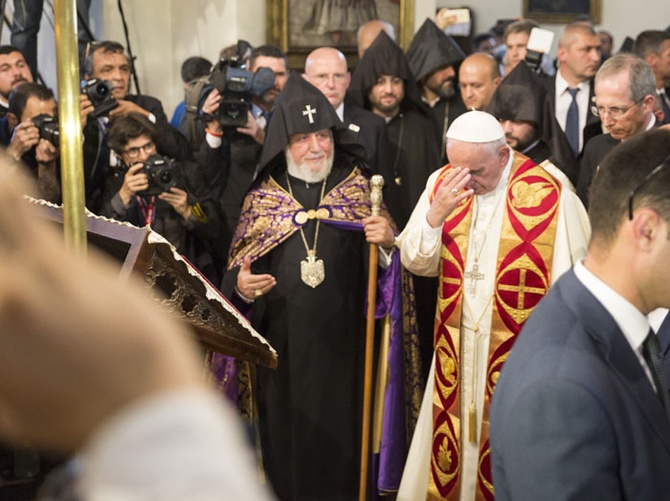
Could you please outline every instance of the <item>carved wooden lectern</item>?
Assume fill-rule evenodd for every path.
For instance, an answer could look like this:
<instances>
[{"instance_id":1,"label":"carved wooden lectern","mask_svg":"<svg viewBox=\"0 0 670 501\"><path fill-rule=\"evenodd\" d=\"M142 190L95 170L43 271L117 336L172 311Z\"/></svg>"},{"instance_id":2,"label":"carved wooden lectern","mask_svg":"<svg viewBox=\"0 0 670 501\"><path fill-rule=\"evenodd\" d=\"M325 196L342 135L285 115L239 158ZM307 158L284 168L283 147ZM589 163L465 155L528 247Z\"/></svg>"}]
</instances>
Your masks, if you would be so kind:
<instances>
[{"instance_id":1,"label":"carved wooden lectern","mask_svg":"<svg viewBox=\"0 0 670 501\"><path fill-rule=\"evenodd\" d=\"M148 227L141 228L88 213L86 219L87 240L90 245L104 252L120 265L120 279L127 278L132 272L143 276L147 289L158 303L180 317L191 326L195 337L204 348L270 368L277 368L277 355L274 349L200 272L176 252L172 245ZM57 223L63 223L62 208L43 201L35 201L42 207L47 218Z\"/></svg>"}]
</instances>

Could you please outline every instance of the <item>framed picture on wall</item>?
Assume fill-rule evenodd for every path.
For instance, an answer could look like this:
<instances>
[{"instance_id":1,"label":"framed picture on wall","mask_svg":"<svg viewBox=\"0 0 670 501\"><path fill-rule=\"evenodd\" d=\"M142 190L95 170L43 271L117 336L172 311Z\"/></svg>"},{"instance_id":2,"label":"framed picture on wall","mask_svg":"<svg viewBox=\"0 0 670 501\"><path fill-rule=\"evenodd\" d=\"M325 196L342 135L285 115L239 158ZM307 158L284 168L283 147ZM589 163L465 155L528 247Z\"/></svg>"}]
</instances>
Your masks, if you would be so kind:
<instances>
[{"instance_id":1,"label":"framed picture on wall","mask_svg":"<svg viewBox=\"0 0 670 501\"><path fill-rule=\"evenodd\" d=\"M350 67L357 63L356 50L356 31L361 24L372 19L381 19L389 22L394 26L398 43L405 49L409 46L413 35L414 0L267 0L267 42L278 46L288 54L290 68L302 69L307 55L315 48L323 46L334 46L346 54Z\"/></svg>"},{"instance_id":2,"label":"framed picture on wall","mask_svg":"<svg viewBox=\"0 0 670 501\"><path fill-rule=\"evenodd\" d=\"M552 23L559 24L568 23L574 20L577 16L584 15L590 15L596 25L600 23L600 0L523 0L523 17L535 20L541 23Z\"/></svg>"}]
</instances>

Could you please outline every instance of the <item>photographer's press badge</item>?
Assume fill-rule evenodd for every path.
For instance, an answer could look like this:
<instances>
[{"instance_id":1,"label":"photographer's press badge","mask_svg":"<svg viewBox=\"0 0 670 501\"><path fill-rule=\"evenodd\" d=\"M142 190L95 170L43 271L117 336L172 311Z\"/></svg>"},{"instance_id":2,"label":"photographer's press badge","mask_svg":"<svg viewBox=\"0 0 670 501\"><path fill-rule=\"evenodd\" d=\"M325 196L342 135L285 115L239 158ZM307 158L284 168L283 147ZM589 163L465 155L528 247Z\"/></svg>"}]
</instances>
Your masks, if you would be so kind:
<instances>
[{"instance_id":1,"label":"photographer's press badge","mask_svg":"<svg viewBox=\"0 0 670 501\"><path fill-rule=\"evenodd\" d=\"M301 278L304 283L310 287L315 288L322 283L325 278L325 270L323 260L316 258L315 250L309 250L306 259L301 261Z\"/></svg>"}]
</instances>

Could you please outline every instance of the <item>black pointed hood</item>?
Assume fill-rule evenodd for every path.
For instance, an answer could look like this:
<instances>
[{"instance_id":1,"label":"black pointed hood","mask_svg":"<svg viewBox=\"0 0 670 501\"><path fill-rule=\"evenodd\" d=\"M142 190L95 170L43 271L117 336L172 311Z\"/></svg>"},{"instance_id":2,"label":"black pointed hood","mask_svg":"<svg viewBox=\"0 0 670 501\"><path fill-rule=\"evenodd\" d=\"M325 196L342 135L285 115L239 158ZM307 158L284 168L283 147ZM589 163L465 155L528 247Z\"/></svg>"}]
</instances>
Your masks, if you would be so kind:
<instances>
[{"instance_id":1,"label":"black pointed hood","mask_svg":"<svg viewBox=\"0 0 670 501\"><path fill-rule=\"evenodd\" d=\"M405 96L401 108L406 109L415 105L419 92L402 49L382 30L366 51L353 73L348 93L354 103L370 110L369 95L370 89L374 86L381 75L397 76L403 79L405 83Z\"/></svg>"},{"instance_id":2,"label":"black pointed hood","mask_svg":"<svg viewBox=\"0 0 670 501\"><path fill-rule=\"evenodd\" d=\"M547 91L537 75L522 61L502 80L495 92L486 110L500 120L533 121L539 128L544 123L543 114Z\"/></svg>"},{"instance_id":3,"label":"black pointed hood","mask_svg":"<svg viewBox=\"0 0 670 501\"><path fill-rule=\"evenodd\" d=\"M541 82L537 74L528 67L525 61L521 61L503 80L496 90L486 110L500 120L530 121L536 124L540 137L544 141L551 151L550 161L567 174L572 181L576 183L575 174L578 168L570 147L554 115L552 105L545 86Z\"/></svg>"},{"instance_id":4,"label":"black pointed hood","mask_svg":"<svg viewBox=\"0 0 670 501\"><path fill-rule=\"evenodd\" d=\"M465 55L461 49L451 36L445 34L430 18L426 20L416 34L407 52L407 61L416 81L419 82L435 70L450 65L455 65L464 59Z\"/></svg>"},{"instance_id":5,"label":"black pointed hood","mask_svg":"<svg viewBox=\"0 0 670 501\"><path fill-rule=\"evenodd\" d=\"M295 134L316 132L325 129L332 129L335 146L338 153L344 153L362 163L360 159L364 158L364 151L353 132L349 131L340 120L332 106L323 93L300 76L299 72L292 72L275 104L273 115L268 127L259 165L261 171L276 158L279 154L283 155L284 149L289 143L290 136Z\"/></svg>"}]
</instances>

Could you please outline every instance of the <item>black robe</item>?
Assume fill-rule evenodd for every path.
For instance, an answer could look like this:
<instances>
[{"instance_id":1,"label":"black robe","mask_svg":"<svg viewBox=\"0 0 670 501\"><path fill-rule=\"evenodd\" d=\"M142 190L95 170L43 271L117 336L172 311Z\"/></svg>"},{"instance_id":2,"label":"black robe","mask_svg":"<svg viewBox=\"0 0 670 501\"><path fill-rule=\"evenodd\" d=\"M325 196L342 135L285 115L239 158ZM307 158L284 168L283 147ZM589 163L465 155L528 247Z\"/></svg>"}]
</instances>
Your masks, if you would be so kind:
<instances>
[{"instance_id":1,"label":"black robe","mask_svg":"<svg viewBox=\"0 0 670 501\"><path fill-rule=\"evenodd\" d=\"M325 262L325 281L313 289L301 281L300 264L307 254L299 231L252 264L252 273L272 273L278 284L269 292L256 300L252 312L252 324L278 352L277 370L258 368L256 394L258 405L259 432L265 471L280 500L323 499L356 499L358 486L365 330L366 243L364 233L337 228L329 224L320 223L316 256ZM294 198L307 209L317 207L321 194L321 183L309 184L291 177ZM326 186L326 193L348 175L352 168L334 165ZM238 268L226 273L222 289L229 295L236 281ZM306 242L312 249L316 228L315 219L304 226ZM286 177L283 172L274 178L288 191Z\"/></svg>"},{"instance_id":2,"label":"black robe","mask_svg":"<svg viewBox=\"0 0 670 501\"><path fill-rule=\"evenodd\" d=\"M393 176L392 187L385 199L390 212L394 220L400 229L404 228L414 208L425 188L428 177L438 168L438 150L437 141L432 132L433 122L418 111L408 110L400 113L387 124L389 138L391 145L391 163Z\"/></svg>"},{"instance_id":3,"label":"black robe","mask_svg":"<svg viewBox=\"0 0 670 501\"><path fill-rule=\"evenodd\" d=\"M392 216L400 229L404 228L414 208L425 188L428 177L438 168L438 150L437 139L432 133L433 122L418 111L409 110L394 117L387 125L392 154L392 164L394 181L385 194L385 201ZM416 312L419 334L419 345L423 379L427 378L433 356L434 321L436 308L438 279L434 277L423 277L412 274L416 304Z\"/></svg>"},{"instance_id":4,"label":"black robe","mask_svg":"<svg viewBox=\"0 0 670 501\"><path fill-rule=\"evenodd\" d=\"M457 90L455 95L449 100L442 98L432 108L422 101L422 111L433 120L433 132L438 143L438 150L440 155L437 168L448 164L448 159L446 153L446 132L455 119L467 111L459 91Z\"/></svg>"}]
</instances>

